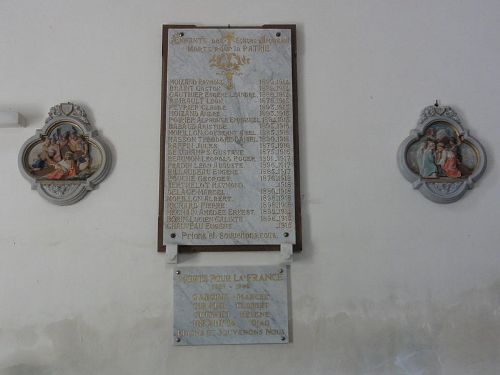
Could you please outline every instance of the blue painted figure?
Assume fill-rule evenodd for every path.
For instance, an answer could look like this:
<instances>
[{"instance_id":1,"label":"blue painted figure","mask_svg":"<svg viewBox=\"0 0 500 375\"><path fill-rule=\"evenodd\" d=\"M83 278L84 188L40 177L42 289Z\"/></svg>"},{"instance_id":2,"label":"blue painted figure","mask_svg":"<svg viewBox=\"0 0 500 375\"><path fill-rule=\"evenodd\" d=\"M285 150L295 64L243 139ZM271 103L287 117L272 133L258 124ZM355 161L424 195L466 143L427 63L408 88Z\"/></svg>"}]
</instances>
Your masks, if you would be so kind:
<instances>
[{"instance_id":1,"label":"blue painted figure","mask_svg":"<svg viewBox=\"0 0 500 375\"><path fill-rule=\"evenodd\" d=\"M437 178L437 167L435 163L435 150L436 146L434 142L428 141L421 145L417 153L417 162L419 169L420 175L425 178Z\"/></svg>"}]
</instances>

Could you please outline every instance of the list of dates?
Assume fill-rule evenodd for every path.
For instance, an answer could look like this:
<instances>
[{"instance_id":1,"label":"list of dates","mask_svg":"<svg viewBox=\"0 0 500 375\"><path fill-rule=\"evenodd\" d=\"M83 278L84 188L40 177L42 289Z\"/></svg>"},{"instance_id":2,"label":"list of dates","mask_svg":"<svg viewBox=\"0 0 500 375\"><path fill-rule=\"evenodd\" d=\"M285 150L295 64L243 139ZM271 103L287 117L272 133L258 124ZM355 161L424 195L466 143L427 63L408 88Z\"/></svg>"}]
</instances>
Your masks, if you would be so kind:
<instances>
[{"instance_id":1,"label":"list of dates","mask_svg":"<svg viewBox=\"0 0 500 375\"><path fill-rule=\"evenodd\" d=\"M227 39L212 39L204 37L204 46L230 47L233 52L246 46L246 54L232 54L239 57L242 67L233 74L218 74L217 66L210 70L193 68L188 78L185 74L170 74L166 82L166 137L165 226L167 241L182 244L276 244L293 241L295 235L293 121L293 103L291 73L283 74L271 74L267 71L260 76L255 73L266 54L273 56L271 48L286 38L274 42L258 38L267 48L252 48L248 38L238 43L237 35ZM214 61L212 50L193 49L200 39L192 38L185 43L174 31L170 48L179 48L178 56L195 56L193 64L208 65ZM245 76L245 71L254 72Z\"/></svg>"}]
</instances>

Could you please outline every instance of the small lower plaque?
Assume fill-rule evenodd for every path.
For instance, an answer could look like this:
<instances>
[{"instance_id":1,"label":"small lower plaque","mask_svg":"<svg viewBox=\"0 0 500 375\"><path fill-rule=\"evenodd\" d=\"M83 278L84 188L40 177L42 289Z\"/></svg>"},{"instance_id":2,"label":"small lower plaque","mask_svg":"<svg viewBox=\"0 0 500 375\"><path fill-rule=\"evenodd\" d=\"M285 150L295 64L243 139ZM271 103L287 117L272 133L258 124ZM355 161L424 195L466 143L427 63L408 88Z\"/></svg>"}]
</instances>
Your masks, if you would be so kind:
<instances>
[{"instance_id":1,"label":"small lower plaque","mask_svg":"<svg viewBox=\"0 0 500 375\"><path fill-rule=\"evenodd\" d=\"M174 273L174 345L248 344L289 343L288 316L288 267L284 265L279 266L238 266L216 267L177 267Z\"/></svg>"}]
</instances>

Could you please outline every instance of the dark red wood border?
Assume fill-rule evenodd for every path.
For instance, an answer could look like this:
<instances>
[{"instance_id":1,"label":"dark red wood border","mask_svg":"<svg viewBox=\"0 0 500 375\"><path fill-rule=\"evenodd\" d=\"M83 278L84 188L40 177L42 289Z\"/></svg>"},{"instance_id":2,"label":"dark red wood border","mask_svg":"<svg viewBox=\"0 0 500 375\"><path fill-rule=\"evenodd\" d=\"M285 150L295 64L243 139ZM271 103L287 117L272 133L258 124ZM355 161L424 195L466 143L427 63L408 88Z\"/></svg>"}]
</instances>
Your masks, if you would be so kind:
<instances>
[{"instance_id":1,"label":"dark red wood border","mask_svg":"<svg viewBox=\"0 0 500 375\"><path fill-rule=\"evenodd\" d=\"M296 32L296 25L290 24L276 24L274 25L252 26L212 26L200 27L193 25L163 25L162 48L162 74L161 97L161 117L160 140L159 206L158 223L158 243L157 252L166 252L166 247L163 243L164 192L165 178L165 153L166 131L166 93L167 71L168 43L168 30L174 28L223 29L221 28L236 29L290 29L291 33L292 63L293 118L294 167L294 171L296 243L293 247L294 252L302 252L301 213L300 183L299 143L298 116L297 77L297 55ZM178 252L221 251L280 251L280 245L179 245Z\"/></svg>"}]
</instances>

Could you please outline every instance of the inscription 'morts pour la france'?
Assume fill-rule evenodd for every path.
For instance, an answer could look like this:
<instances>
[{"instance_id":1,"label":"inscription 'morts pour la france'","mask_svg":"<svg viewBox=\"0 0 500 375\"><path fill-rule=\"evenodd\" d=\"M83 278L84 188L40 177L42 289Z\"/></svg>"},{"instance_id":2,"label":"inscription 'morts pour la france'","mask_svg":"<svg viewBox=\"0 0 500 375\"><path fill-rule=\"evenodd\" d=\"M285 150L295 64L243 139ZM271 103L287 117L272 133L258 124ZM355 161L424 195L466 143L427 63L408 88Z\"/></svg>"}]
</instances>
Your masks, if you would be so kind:
<instances>
[{"instance_id":1,"label":"inscription 'morts pour la france'","mask_svg":"<svg viewBox=\"0 0 500 375\"><path fill-rule=\"evenodd\" d=\"M168 29L168 50L166 92L166 151L165 155L166 181L164 204L164 236L167 243L190 245L269 244L295 243L295 211L293 125L292 64L291 30L286 29L178 29Z\"/></svg>"},{"instance_id":2,"label":"inscription 'morts pour la france'","mask_svg":"<svg viewBox=\"0 0 500 375\"><path fill-rule=\"evenodd\" d=\"M246 266L224 267L178 267L174 274L174 345L241 344L274 343L289 343L288 312L288 267L284 266Z\"/></svg>"}]
</instances>

